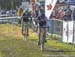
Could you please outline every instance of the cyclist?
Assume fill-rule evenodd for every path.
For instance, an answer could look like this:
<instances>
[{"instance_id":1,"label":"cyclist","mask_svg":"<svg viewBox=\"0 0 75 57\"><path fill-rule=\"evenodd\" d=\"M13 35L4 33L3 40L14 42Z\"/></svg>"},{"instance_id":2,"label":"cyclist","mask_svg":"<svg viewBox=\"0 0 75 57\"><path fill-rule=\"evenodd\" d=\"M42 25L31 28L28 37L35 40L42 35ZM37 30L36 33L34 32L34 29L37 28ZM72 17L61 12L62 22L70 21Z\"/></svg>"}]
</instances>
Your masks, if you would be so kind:
<instances>
[{"instance_id":1,"label":"cyclist","mask_svg":"<svg viewBox=\"0 0 75 57\"><path fill-rule=\"evenodd\" d=\"M44 46L44 42L46 42L46 35L47 29L46 31L47 25L47 20L45 16L45 14L41 14L38 18L39 28L39 38L38 45L41 45L42 43L41 50L43 50Z\"/></svg>"},{"instance_id":2,"label":"cyclist","mask_svg":"<svg viewBox=\"0 0 75 57\"><path fill-rule=\"evenodd\" d=\"M25 10L22 16L22 33L24 36L25 41L26 40L29 34L29 26L28 28L29 22L29 14L27 9L26 12ZM25 37L26 37L26 38L25 39Z\"/></svg>"}]
</instances>

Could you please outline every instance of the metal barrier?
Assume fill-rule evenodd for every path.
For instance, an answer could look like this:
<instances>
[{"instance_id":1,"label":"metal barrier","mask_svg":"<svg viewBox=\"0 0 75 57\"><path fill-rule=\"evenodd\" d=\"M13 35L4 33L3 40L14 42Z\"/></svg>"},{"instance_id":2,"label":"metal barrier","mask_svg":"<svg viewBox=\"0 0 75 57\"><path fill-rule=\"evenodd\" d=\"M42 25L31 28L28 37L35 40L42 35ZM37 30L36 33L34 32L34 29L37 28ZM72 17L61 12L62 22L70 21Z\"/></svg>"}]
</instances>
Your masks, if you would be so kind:
<instances>
[{"instance_id":1,"label":"metal barrier","mask_svg":"<svg viewBox=\"0 0 75 57\"><path fill-rule=\"evenodd\" d=\"M63 26L63 21L62 20L54 19L49 19L48 22L49 23L48 26L49 24L48 34L51 34L51 38L54 39L60 40L61 41L62 40L61 36L62 38ZM56 35L57 36L61 37L59 38L61 39L57 39Z\"/></svg>"},{"instance_id":2,"label":"metal barrier","mask_svg":"<svg viewBox=\"0 0 75 57\"><path fill-rule=\"evenodd\" d=\"M6 23L17 24L18 24L18 19L21 17L15 16L11 17L0 17L0 24Z\"/></svg>"}]
</instances>

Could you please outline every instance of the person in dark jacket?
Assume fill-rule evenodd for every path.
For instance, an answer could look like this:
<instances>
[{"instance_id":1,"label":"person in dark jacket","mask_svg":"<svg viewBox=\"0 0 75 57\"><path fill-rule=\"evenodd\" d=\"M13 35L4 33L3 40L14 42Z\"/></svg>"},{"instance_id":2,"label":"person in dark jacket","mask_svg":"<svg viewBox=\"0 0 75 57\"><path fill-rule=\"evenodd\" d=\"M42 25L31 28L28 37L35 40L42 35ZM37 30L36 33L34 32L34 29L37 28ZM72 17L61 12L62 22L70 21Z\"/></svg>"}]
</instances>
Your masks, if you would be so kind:
<instances>
[{"instance_id":1,"label":"person in dark jacket","mask_svg":"<svg viewBox=\"0 0 75 57\"><path fill-rule=\"evenodd\" d=\"M69 21L73 19L71 17L72 11L72 9L71 11L69 4L64 11L65 11L64 19L65 21Z\"/></svg>"}]
</instances>

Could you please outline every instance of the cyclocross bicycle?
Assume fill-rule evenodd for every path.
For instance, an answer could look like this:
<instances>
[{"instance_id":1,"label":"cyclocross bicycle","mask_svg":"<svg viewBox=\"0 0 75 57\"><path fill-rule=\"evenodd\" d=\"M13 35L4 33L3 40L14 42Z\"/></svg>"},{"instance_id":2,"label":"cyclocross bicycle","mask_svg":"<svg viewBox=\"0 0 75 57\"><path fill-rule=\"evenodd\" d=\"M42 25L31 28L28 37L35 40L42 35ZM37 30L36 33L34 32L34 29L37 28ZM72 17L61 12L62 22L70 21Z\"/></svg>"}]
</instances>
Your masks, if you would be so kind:
<instances>
[{"instance_id":1,"label":"cyclocross bicycle","mask_svg":"<svg viewBox=\"0 0 75 57\"><path fill-rule=\"evenodd\" d=\"M26 40L27 40L28 36L29 36L28 32L29 32L28 22L24 22L22 26L22 35L24 36L23 39Z\"/></svg>"}]
</instances>

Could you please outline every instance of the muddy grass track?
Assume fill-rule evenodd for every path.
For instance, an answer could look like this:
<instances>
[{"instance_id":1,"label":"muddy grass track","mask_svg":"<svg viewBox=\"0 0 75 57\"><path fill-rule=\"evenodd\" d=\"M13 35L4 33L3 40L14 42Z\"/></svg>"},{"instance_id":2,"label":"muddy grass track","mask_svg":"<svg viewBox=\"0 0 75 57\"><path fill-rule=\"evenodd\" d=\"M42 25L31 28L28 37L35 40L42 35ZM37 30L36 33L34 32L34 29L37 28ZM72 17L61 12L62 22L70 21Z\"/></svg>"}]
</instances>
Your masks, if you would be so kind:
<instances>
[{"instance_id":1,"label":"muddy grass track","mask_svg":"<svg viewBox=\"0 0 75 57\"><path fill-rule=\"evenodd\" d=\"M0 31L0 57L75 57L75 56L71 55L73 56L65 54L64 53L64 52L53 48L49 46L48 47L46 43L45 46L45 51L43 52L40 51L40 47L37 46L37 39L35 39L29 38L28 41L24 41L22 38L21 32L21 28L20 27L11 25L12 26L8 25L1 25L0 28L1 26ZM36 36L38 35L30 30L30 37L36 35Z\"/></svg>"}]
</instances>

